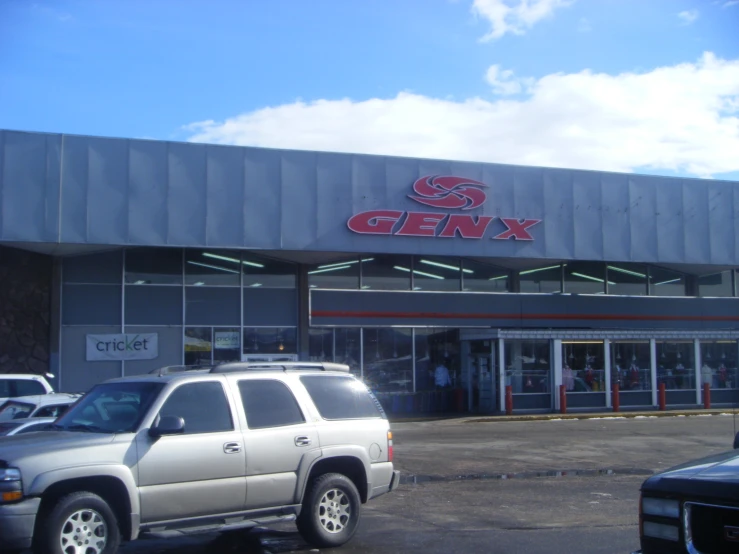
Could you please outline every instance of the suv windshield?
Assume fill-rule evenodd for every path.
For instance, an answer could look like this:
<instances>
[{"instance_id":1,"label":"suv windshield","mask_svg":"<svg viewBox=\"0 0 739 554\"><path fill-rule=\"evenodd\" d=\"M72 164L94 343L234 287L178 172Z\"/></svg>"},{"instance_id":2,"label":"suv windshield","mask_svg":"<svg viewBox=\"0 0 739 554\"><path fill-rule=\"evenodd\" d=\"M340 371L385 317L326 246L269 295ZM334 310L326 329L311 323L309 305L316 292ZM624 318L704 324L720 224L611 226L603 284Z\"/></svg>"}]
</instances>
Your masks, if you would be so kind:
<instances>
[{"instance_id":1,"label":"suv windshield","mask_svg":"<svg viewBox=\"0 0 739 554\"><path fill-rule=\"evenodd\" d=\"M111 383L97 385L84 395L80 400L55 422L54 428L59 430L107 433L120 433L133 432L138 426L145 415L148 409L163 387L163 383L139 382Z\"/></svg>"},{"instance_id":2,"label":"suv windshield","mask_svg":"<svg viewBox=\"0 0 739 554\"><path fill-rule=\"evenodd\" d=\"M35 406L27 403L14 401L6 401L0 408L0 421L8 421L22 418L29 417Z\"/></svg>"}]
</instances>

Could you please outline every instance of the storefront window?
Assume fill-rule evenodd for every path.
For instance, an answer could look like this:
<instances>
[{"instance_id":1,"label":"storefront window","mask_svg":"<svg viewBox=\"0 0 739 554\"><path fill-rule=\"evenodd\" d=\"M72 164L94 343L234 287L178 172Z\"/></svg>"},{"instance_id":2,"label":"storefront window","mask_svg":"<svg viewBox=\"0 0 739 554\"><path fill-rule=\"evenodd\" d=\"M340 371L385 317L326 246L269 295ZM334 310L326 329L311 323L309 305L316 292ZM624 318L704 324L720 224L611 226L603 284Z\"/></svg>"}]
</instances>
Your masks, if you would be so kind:
<instances>
[{"instance_id":1,"label":"storefront window","mask_svg":"<svg viewBox=\"0 0 739 554\"><path fill-rule=\"evenodd\" d=\"M411 256L378 255L373 257L363 258L361 262L361 275L362 289L377 290L410 290L410 282L411 284L410 271L406 270L411 267Z\"/></svg>"},{"instance_id":2,"label":"storefront window","mask_svg":"<svg viewBox=\"0 0 739 554\"><path fill-rule=\"evenodd\" d=\"M357 376L361 376L361 329L357 328L338 328L334 330L334 361L348 365L352 373Z\"/></svg>"},{"instance_id":3,"label":"storefront window","mask_svg":"<svg viewBox=\"0 0 739 554\"><path fill-rule=\"evenodd\" d=\"M562 269L560 265L553 265L549 266L526 270L519 272L520 288L520 292L525 293L557 293L562 291Z\"/></svg>"},{"instance_id":4,"label":"storefront window","mask_svg":"<svg viewBox=\"0 0 739 554\"><path fill-rule=\"evenodd\" d=\"M213 330L213 354L214 362L240 361L241 357L240 338L241 335L240 328L223 328L215 327Z\"/></svg>"},{"instance_id":5,"label":"storefront window","mask_svg":"<svg viewBox=\"0 0 739 554\"><path fill-rule=\"evenodd\" d=\"M240 268L241 264L239 252L211 250L185 250L185 276L187 285L204 286L240 286Z\"/></svg>"},{"instance_id":6,"label":"storefront window","mask_svg":"<svg viewBox=\"0 0 739 554\"><path fill-rule=\"evenodd\" d=\"M152 284L163 285L182 285L182 250L174 248L132 248L125 251L125 283L136 285Z\"/></svg>"},{"instance_id":7,"label":"storefront window","mask_svg":"<svg viewBox=\"0 0 739 554\"><path fill-rule=\"evenodd\" d=\"M434 291L461 291L461 286L460 276L462 271L461 266L461 260L458 258L422 257L414 257L413 276L413 286L414 290ZM471 269L466 271L471 273Z\"/></svg>"},{"instance_id":8,"label":"storefront window","mask_svg":"<svg viewBox=\"0 0 739 554\"><path fill-rule=\"evenodd\" d=\"M734 296L734 284L732 278L734 272L731 270L702 276L698 278L698 294L702 297L730 297Z\"/></svg>"},{"instance_id":9,"label":"storefront window","mask_svg":"<svg viewBox=\"0 0 739 554\"><path fill-rule=\"evenodd\" d=\"M462 260L463 268L463 291L486 292L510 292L510 271L506 269L492 265L471 260L466 259Z\"/></svg>"},{"instance_id":10,"label":"storefront window","mask_svg":"<svg viewBox=\"0 0 739 554\"><path fill-rule=\"evenodd\" d=\"M333 350L334 330L321 328L309 328L309 360L315 362L333 362Z\"/></svg>"},{"instance_id":11,"label":"storefront window","mask_svg":"<svg viewBox=\"0 0 739 554\"><path fill-rule=\"evenodd\" d=\"M657 341L657 384L664 383L667 390L694 390L696 385L695 380L695 350L693 341Z\"/></svg>"},{"instance_id":12,"label":"storefront window","mask_svg":"<svg viewBox=\"0 0 739 554\"><path fill-rule=\"evenodd\" d=\"M212 363L212 327L189 327L185 329L184 347L185 353L185 365L208 365Z\"/></svg>"},{"instance_id":13,"label":"storefront window","mask_svg":"<svg viewBox=\"0 0 739 554\"><path fill-rule=\"evenodd\" d=\"M243 252L241 261L243 277L243 286L255 288L295 288L296 282L297 266L292 263L261 257L249 252Z\"/></svg>"},{"instance_id":14,"label":"storefront window","mask_svg":"<svg viewBox=\"0 0 739 554\"><path fill-rule=\"evenodd\" d=\"M297 354L297 336L296 329L292 327L274 328L276 327L252 327L243 329L243 354Z\"/></svg>"},{"instance_id":15,"label":"storefront window","mask_svg":"<svg viewBox=\"0 0 739 554\"><path fill-rule=\"evenodd\" d=\"M702 362L701 369L701 385L709 384L712 389L739 389L739 373L737 369L737 361L738 345L736 340L717 340L715 341L700 341L701 357Z\"/></svg>"},{"instance_id":16,"label":"storefront window","mask_svg":"<svg viewBox=\"0 0 739 554\"><path fill-rule=\"evenodd\" d=\"M564 287L564 293L581 294L605 294L605 267L602 263L586 262L572 262L564 265L565 284Z\"/></svg>"},{"instance_id":17,"label":"storefront window","mask_svg":"<svg viewBox=\"0 0 739 554\"><path fill-rule=\"evenodd\" d=\"M651 391L651 365L650 342L646 341L614 341L611 345L611 378L612 384L618 384L621 392L634 391Z\"/></svg>"},{"instance_id":18,"label":"storefront window","mask_svg":"<svg viewBox=\"0 0 739 554\"><path fill-rule=\"evenodd\" d=\"M607 265L608 295L641 296L647 295L647 267L638 264L619 263L615 264Z\"/></svg>"},{"instance_id":19,"label":"storefront window","mask_svg":"<svg viewBox=\"0 0 739 554\"><path fill-rule=\"evenodd\" d=\"M308 271L309 287L323 289L359 289L359 258L353 257L317 265L311 266Z\"/></svg>"},{"instance_id":20,"label":"storefront window","mask_svg":"<svg viewBox=\"0 0 739 554\"><path fill-rule=\"evenodd\" d=\"M460 368L459 335L459 330L439 328L415 328L415 368L416 390L421 391L435 390L437 388L435 371L437 367L443 366L447 369L452 388L461 386ZM439 382L444 383L444 372L440 368L439 375Z\"/></svg>"},{"instance_id":21,"label":"storefront window","mask_svg":"<svg viewBox=\"0 0 739 554\"><path fill-rule=\"evenodd\" d=\"M551 387L551 370L552 372L550 341L546 340L505 340L504 347L506 386L510 385L514 394L550 393Z\"/></svg>"},{"instance_id":22,"label":"storefront window","mask_svg":"<svg viewBox=\"0 0 739 554\"><path fill-rule=\"evenodd\" d=\"M412 359L412 330L408 328L372 328L363 330L363 380L374 391L379 393L396 392L413 392Z\"/></svg>"},{"instance_id":23,"label":"storefront window","mask_svg":"<svg viewBox=\"0 0 739 554\"><path fill-rule=\"evenodd\" d=\"M605 391L605 358L604 343L600 341L572 341L568 342L562 341L562 361L563 373L562 382L568 392L600 392Z\"/></svg>"},{"instance_id":24,"label":"storefront window","mask_svg":"<svg viewBox=\"0 0 739 554\"><path fill-rule=\"evenodd\" d=\"M650 295L655 296L674 296L681 297L686 295L686 284L684 275L677 272L656 267L651 267L649 272L650 280Z\"/></svg>"}]
</instances>

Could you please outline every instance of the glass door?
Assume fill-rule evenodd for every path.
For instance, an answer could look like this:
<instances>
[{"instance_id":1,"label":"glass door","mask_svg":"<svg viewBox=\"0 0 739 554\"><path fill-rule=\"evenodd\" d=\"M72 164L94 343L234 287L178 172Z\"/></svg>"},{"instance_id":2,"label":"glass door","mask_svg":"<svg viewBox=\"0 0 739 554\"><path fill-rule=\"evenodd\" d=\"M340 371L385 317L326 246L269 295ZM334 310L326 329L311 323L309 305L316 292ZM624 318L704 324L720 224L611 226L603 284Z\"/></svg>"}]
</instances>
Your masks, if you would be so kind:
<instances>
[{"instance_id":1,"label":"glass door","mask_svg":"<svg viewBox=\"0 0 739 554\"><path fill-rule=\"evenodd\" d=\"M489 413L498 411L498 396L497 392L498 374L498 369L496 365L495 346L495 340L470 340L468 348L467 363L467 380L470 412Z\"/></svg>"}]
</instances>

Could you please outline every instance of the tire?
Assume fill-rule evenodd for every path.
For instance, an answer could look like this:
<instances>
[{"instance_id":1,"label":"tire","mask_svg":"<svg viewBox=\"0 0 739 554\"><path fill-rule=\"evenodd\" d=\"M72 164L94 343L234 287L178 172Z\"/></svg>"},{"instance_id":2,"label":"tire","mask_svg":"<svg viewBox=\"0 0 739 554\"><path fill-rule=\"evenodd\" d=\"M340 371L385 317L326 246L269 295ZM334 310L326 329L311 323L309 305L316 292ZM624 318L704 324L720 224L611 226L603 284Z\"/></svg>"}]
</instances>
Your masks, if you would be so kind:
<instances>
[{"instance_id":1,"label":"tire","mask_svg":"<svg viewBox=\"0 0 739 554\"><path fill-rule=\"evenodd\" d=\"M88 492L75 492L60 498L38 527L36 540L37 551L43 554L116 554L121 540L118 522L108 503L98 495Z\"/></svg>"},{"instance_id":2,"label":"tire","mask_svg":"<svg viewBox=\"0 0 739 554\"><path fill-rule=\"evenodd\" d=\"M347 477L338 473L327 473L314 479L304 498L301 511L296 523L299 531L303 538L310 544L314 546L327 548L341 546L352 538L357 528L360 518L361 499L354 483Z\"/></svg>"}]
</instances>

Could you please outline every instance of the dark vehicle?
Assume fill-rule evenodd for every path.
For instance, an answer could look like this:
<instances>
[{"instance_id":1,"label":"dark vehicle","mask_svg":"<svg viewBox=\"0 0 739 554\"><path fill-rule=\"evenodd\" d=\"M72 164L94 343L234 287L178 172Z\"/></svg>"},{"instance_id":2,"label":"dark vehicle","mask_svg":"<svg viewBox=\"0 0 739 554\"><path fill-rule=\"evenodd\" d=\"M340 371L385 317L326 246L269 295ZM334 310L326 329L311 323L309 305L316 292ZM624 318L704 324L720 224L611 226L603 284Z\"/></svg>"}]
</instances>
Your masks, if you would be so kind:
<instances>
[{"instance_id":1,"label":"dark vehicle","mask_svg":"<svg viewBox=\"0 0 739 554\"><path fill-rule=\"evenodd\" d=\"M712 554L739 553L739 433L734 440L734 450L682 464L648 478L642 485L639 518L641 550L632 554L670 554L675 553Z\"/></svg>"}]
</instances>

